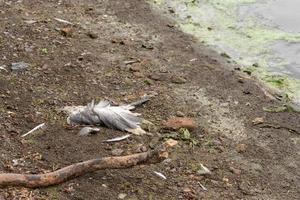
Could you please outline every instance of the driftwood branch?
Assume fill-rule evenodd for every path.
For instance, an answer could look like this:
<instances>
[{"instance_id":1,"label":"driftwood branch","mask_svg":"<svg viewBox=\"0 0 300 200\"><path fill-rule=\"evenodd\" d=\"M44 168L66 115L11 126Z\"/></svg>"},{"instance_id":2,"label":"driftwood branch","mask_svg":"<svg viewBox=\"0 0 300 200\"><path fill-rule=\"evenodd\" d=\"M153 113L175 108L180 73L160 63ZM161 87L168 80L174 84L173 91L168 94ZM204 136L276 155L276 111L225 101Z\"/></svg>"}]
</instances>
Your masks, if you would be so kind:
<instances>
[{"instance_id":1,"label":"driftwood branch","mask_svg":"<svg viewBox=\"0 0 300 200\"><path fill-rule=\"evenodd\" d=\"M98 170L109 169L115 169L128 168L139 164L146 163L156 163L161 161L168 157L168 149L176 145L178 143L174 140L169 140L164 143L153 150L150 150L146 152L129 155L125 156L111 157L106 157L89 160L71 165L55 171L49 173L41 174L22 174L6 173L0 174L0 186L20 186L32 188L43 187L58 184L82 175L88 173L93 172Z\"/></svg>"}]
</instances>

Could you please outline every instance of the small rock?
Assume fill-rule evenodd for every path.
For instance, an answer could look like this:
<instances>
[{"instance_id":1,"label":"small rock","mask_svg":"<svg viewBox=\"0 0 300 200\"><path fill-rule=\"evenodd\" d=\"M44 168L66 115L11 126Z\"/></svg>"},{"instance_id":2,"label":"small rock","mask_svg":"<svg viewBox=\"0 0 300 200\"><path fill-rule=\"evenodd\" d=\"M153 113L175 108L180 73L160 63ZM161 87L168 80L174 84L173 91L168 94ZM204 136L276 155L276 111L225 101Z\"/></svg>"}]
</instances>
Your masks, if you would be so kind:
<instances>
[{"instance_id":1,"label":"small rock","mask_svg":"<svg viewBox=\"0 0 300 200\"><path fill-rule=\"evenodd\" d=\"M139 72L133 72L133 75L137 77L137 78L141 78L145 77L143 73Z\"/></svg>"},{"instance_id":2,"label":"small rock","mask_svg":"<svg viewBox=\"0 0 300 200\"><path fill-rule=\"evenodd\" d=\"M147 151L147 147L144 145L140 144L135 147L135 152L137 153L146 152Z\"/></svg>"},{"instance_id":3,"label":"small rock","mask_svg":"<svg viewBox=\"0 0 300 200\"><path fill-rule=\"evenodd\" d=\"M72 36L72 32L73 32L72 28L68 27L60 29L62 35L66 37L71 37Z\"/></svg>"},{"instance_id":4,"label":"small rock","mask_svg":"<svg viewBox=\"0 0 300 200\"><path fill-rule=\"evenodd\" d=\"M158 130L157 126L155 125L151 122L147 120L143 120L140 126L141 126L142 129L148 132L153 133L157 132Z\"/></svg>"},{"instance_id":5,"label":"small rock","mask_svg":"<svg viewBox=\"0 0 300 200\"><path fill-rule=\"evenodd\" d=\"M93 32L92 33L91 31L87 33L87 37L88 36L92 39L97 39L98 37L97 33Z\"/></svg>"},{"instance_id":6,"label":"small rock","mask_svg":"<svg viewBox=\"0 0 300 200\"><path fill-rule=\"evenodd\" d=\"M158 74L152 74L148 77L151 79L157 81L159 81L163 78Z\"/></svg>"},{"instance_id":7,"label":"small rock","mask_svg":"<svg viewBox=\"0 0 300 200\"><path fill-rule=\"evenodd\" d=\"M177 84L182 84L186 83L186 79L182 77L178 76L172 76L171 78L171 82Z\"/></svg>"},{"instance_id":8,"label":"small rock","mask_svg":"<svg viewBox=\"0 0 300 200\"><path fill-rule=\"evenodd\" d=\"M171 128L176 130L182 128L186 128L190 130L192 130L196 128L197 126L195 122L192 118L180 117L175 117L177 118L168 119L166 123L164 125L169 128Z\"/></svg>"},{"instance_id":9,"label":"small rock","mask_svg":"<svg viewBox=\"0 0 300 200\"><path fill-rule=\"evenodd\" d=\"M113 156L118 156L123 155L121 154L125 151L121 149L113 149L115 150L111 150L113 151L111 152Z\"/></svg>"},{"instance_id":10,"label":"small rock","mask_svg":"<svg viewBox=\"0 0 300 200\"><path fill-rule=\"evenodd\" d=\"M264 119L262 117L258 117L256 118L252 121L253 125L258 125L264 123Z\"/></svg>"},{"instance_id":11,"label":"small rock","mask_svg":"<svg viewBox=\"0 0 300 200\"><path fill-rule=\"evenodd\" d=\"M136 72L140 72L141 70L141 66L138 64L135 64L131 65L129 69L131 70L129 71Z\"/></svg>"},{"instance_id":12,"label":"small rock","mask_svg":"<svg viewBox=\"0 0 300 200\"><path fill-rule=\"evenodd\" d=\"M237 175L240 175L241 174L241 170L231 167L229 168L231 172Z\"/></svg>"},{"instance_id":13,"label":"small rock","mask_svg":"<svg viewBox=\"0 0 300 200\"><path fill-rule=\"evenodd\" d=\"M185 115L183 112L179 111L177 111L176 114L177 117L184 117Z\"/></svg>"},{"instance_id":14,"label":"small rock","mask_svg":"<svg viewBox=\"0 0 300 200\"><path fill-rule=\"evenodd\" d=\"M26 63L22 61L23 62L12 63L11 66L11 70L14 71L22 71L26 70L29 66L30 65Z\"/></svg>"},{"instance_id":15,"label":"small rock","mask_svg":"<svg viewBox=\"0 0 300 200\"><path fill-rule=\"evenodd\" d=\"M118 196L118 199L125 199L125 198L127 195L128 194L122 193L121 192Z\"/></svg>"},{"instance_id":16,"label":"small rock","mask_svg":"<svg viewBox=\"0 0 300 200\"><path fill-rule=\"evenodd\" d=\"M243 153L246 152L247 147L246 144L238 144L236 147L236 151L239 153Z\"/></svg>"},{"instance_id":17,"label":"small rock","mask_svg":"<svg viewBox=\"0 0 300 200\"><path fill-rule=\"evenodd\" d=\"M184 194L185 193L189 193L193 191L189 188L187 187L183 189Z\"/></svg>"}]
</instances>

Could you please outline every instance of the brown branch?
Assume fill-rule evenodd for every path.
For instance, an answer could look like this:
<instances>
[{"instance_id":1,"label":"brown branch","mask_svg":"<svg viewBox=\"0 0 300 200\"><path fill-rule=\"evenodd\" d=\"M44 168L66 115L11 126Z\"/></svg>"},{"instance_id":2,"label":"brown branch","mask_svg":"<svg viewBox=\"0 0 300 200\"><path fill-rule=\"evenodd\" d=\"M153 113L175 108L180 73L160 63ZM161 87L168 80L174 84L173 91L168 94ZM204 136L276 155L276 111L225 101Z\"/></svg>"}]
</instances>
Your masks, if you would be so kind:
<instances>
[{"instance_id":1,"label":"brown branch","mask_svg":"<svg viewBox=\"0 0 300 200\"><path fill-rule=\"evenodd\" d=\"M143 163L156 163L161 161L168 157L167 149L174 146L178 143L174 140L169 140L164 143L156 148L156 149L141 153L134 154L125 156L111 157L106 157L94 159L74 164L63 168L53 172L42 174L22 174L6 173L0 174L0 186L20 186L32 188L43 187L58 184L87 173L105 169L116 169L127 168Z\"/></svg>"}]
</instances>

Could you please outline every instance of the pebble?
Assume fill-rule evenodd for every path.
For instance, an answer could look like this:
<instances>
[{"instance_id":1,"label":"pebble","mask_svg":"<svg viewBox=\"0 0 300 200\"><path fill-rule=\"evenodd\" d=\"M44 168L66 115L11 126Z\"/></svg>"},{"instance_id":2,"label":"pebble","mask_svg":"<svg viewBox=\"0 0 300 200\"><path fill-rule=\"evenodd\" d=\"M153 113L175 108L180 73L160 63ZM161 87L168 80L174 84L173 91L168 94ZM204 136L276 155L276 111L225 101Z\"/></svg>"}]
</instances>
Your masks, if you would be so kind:
<instances>
[{"instance_id":1,"label":"pebble","mask_svg":"<svg viewBox=\"0 0 300 200\"><path fill-rule=\"evenodd\" d=\"M98 37L97 33L91 31L87 33L87 37L88 36L92 39L97 39Z\"/></svg>"},{"instance_id":2,"label":"pebble","mask_svg":"<svg viewBox=\"0 0 300 200\"><path fill-rule=\"evenodd\" d=\"M135 64L131 65L129 69L131 70L129 71L136 72L140 72L141 70L141 68L139 64Z\"/></svg>"},{"instance_id":3,"label":"pebble","mask_svg":"<svg viewBox=\"0 0 300 200\"><path fill-rule=\"evenodd\" d=\"M60 29L61 32L63 36L67 37L71 37L72 36L72 32L73 32L72 28L68 27Z\"/></svg>"},{"instance_id":4,"label":"pebble","mask_svg":"<svg viewBox=\"0 0 300 200\"><path fill-rule=\"evenodd\" d=\"M239 153L243 153L246 152L247 147L246 144L238 144L236 147L236 151Z\"/></svg>"},{"instance_id":5,"label":"pebble","mask_svg":"<svg viewBox=\"0 0 300 200\"><path fill-rule=\"evenodd\" d=\"M186 128L190 130L192 130L196 128L197 126L195 122L192 118L182 117L176 117L174 118L168 119L164 124L166 127L171 128L176 130L182 128Z\"/></svg>"},{"instance_id":6,"label":"pebble","mask_svg":"<svg viewBox=\"0 0 300 200\"><path fill-rule=\"evenodd\" d=\"M125 199L125 198L127 195L128 194L122 193L121 192L118 196L118 199Z\"/></svg>"},{"instance_id":7,"label":"pebble","mask_svg":"<svg viewBox=\"0 0 300 200\"><path fill-rule=\"evenodd\" d=\"M178 76L172 76L171 78L171 82L177 84L183 84L187 82L185 78Z\"/></svg>"},{"instance_id":8,"label":"pebble","mask_svg":"<svg viewBox=\"0 0 300 200\"><path fill-rule=\"evenodd\" d=\"M138 78L143 78L144 76L144 74L140 72L133 72L134 73L132 74Z\"/></svg>"},{"instance_id":9,"label":"pebble","mask_svg":"<svg viewBox=\"0 0 300 200\"><path fill-rule=\"evenodd\" d=\"M238 175L242 174L241 173L241 170L231 167L229 168L232 173Z\"/></svg>"},{"instance_id":10,"label":"pebble","mask_svg":"<svg viewBox=\"0 0 300 200\"><path fill-rule=\"evenodd\" d=\"M26 63L22 61L23 62L12 63L11 66L11 70L14 71L22 71L26 70L29 66L30 65Z\"/></svg>"},{"instance_id":11,"label":"pebble","mask_svg":"<svg viewBox=\"0 0 300 200\"><path fill-rule=\"evenodd\" d=\"M176 114L177 117L184 117L185 115L183 112L179 111L177 111Z\"/></svg>"},{"instance_id":12,"label":"pebble","mask_svg":"<svg viewBox=\"0 0 300 200\"><path fill-rule=\"evenodd\" d=\"M112 155L114 156L118 156L123 155L121 154L125 151L121 149L115 149L113 150L112 151Z\"/></svg>"}]
</instances>

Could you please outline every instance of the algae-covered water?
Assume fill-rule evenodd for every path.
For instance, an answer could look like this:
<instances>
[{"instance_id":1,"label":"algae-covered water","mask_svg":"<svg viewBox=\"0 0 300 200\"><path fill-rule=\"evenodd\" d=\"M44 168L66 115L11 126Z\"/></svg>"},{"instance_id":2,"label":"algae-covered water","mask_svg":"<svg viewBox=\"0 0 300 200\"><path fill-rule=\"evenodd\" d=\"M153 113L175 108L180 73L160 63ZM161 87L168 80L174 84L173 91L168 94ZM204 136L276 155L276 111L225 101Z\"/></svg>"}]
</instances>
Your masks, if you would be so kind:
<instances>
[{"instance_id":1,"label":"algae-covered water","mask_svg":"<svg viewBox=\"0 0 300 200\"><path fill-rule=\"evenodd\" d=\"M300 107L300 0L150 0L158 9L163 9L175 19L182 30L197 37L201 42L213 47L220 53L225 53L230 56L233 61L238 63L241 67L250 71L261 80L269 87L291 100Z\"/></svg>"}]
</instances>

